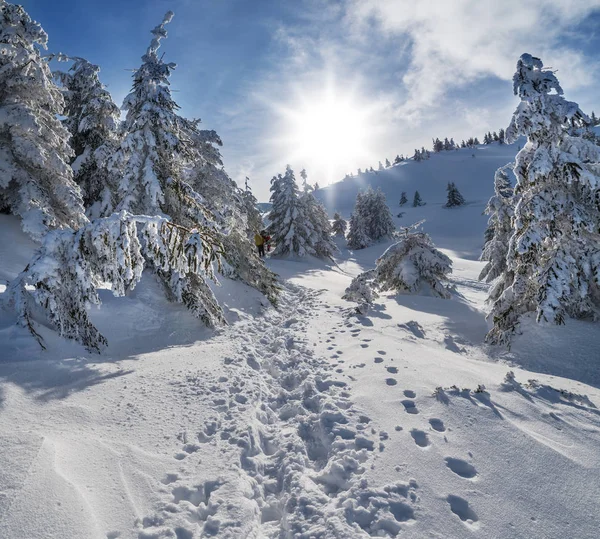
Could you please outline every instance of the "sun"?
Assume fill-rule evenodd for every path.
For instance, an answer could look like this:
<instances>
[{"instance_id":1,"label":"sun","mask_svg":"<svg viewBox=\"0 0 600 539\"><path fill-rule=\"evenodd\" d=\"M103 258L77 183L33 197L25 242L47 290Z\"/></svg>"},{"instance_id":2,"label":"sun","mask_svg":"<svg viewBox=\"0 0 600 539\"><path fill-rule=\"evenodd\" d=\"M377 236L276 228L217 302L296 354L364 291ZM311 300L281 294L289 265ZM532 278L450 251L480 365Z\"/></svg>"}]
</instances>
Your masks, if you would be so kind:
<instances>
[{"instance_id":1,"label":"sun","mask_svg":"<svg viewBox=\"0 0 600 539\"><path fill-rule=\"evenodd\" d=\"M293 106L288 105L283 109L285 134L280 140L286 148L286 153L291 163L307 168L312 178L321 179L325 185L342 178L345 172L352 170L357 162L367 162L370 156L369 147L369 108L360 105L351 93L345 94L330 86L324 91L302 95Z\"/></svg>"}]
</instances>

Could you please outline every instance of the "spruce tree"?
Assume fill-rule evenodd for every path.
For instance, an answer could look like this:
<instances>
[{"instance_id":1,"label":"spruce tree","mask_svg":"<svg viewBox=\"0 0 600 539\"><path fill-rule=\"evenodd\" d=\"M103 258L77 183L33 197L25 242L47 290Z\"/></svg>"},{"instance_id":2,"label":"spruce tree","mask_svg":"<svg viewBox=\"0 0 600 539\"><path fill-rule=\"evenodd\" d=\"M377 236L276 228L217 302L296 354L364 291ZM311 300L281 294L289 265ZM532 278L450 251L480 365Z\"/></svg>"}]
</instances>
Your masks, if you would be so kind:
<instances>
[{"instance_id":1,"label":"spruce tree","mask_svg":"<svg viewBox=\"0 0 600 539\"><path fill-rule=\"evenodd\" d=\"M400 156L398 155L397 155L394 160L394 164L400 164L398 163L402 162L402 160Z\"/></svg>"},{"instance_id":2,"label":"spruce tree","mask_svg":"<svg viewBox=\"0 0 600 539\"><path fill-rule=\"evenodd\" d=\"M64 99L59 89L54 83L47 62L41 57L38 47L46 47L47 35L39 24L33 21L22 7L0 0L0 43L2 50L0 57L0 112L3 135L0 141L0 210L20 216L23 230L36 240L40 240L48 230L70 227L74 229L87 224L80 189L74 181L69 162L73 152L69 144L69 133L57 118L64 110Z\"/></svg>"},{"instance_id":3,"label":"spruce tree","mask_svg":"<svg viewBox=\"0 0 600 539\"><path fill-rule=\"evenodd\" d=\"M87 214L92 217L109 215L115 206L116 185L108 171L107 164L109 158L117 148L119 140L120 111L98 78L99 67L82 58L75 57L69 58L60 56L59 60L74 61L68 72L54 72L55 77L61 82L66 105L64 113L66 118L63 122L71 134L71 145L74 151L71 161L75 181L80 187Z\"/></svg>"},{"instance_id":4,"label":"spruce tree","mask_svg":"<svg viewBox=\"0 0 600 539\"><path fill-rule=\"evenodd\" d=\"M391 163L390 163L389 159L386 158L385 161L385 167L387 168L391 167Z\"/></svg>"},{"instance_id":5,"label":"spruce tree","mask_svg":"<svg viewBox=\"0 0 600 539\"><path fill-rule=\"evenodd\" d=\"M363 203L363 213L366 224L366 230L367 234L371 240L376 241L386 238L391 237L395 229L393 219L384 194L380 189L373 190L370 186L364 194Z\"/></svg>"},{"instance_id":6,"label":"spruce tree","mask_svg":"<svg viewBox=\"0 0 600 539\"><path fill-rule=\"evenodd\" d=\"M415 191L415 194L413 200L413 207L423 206L426 203L422 202L422 201L421 197L418 191Z\"/></svg>"},{"instance_id":7,"label":"spruce tree","mask_svg":"<svg viewBox=\"0 0 600 539\"><path fill-rule=\"evenodd\" d=\"M379 161L378 166L378 170L380 171L384 170L384 167L381 161Z\"/></svg>"},{"instance_id":8,"label":"spruce tree","mask_svg":"<svg viewBox=\"0 0 600 539\"><path fill-rule=\"evenodd\" d=\"M402 191L399 203L399 206L402 206L407 203L408 200L405 191Z\"/></svg>"},{"instance_id":9,"label":"spruce tree","mask_svg":"<svg viewBox=\"0 0 600 539\"><path fill-rule=\"evenodd\" d=\"M345 237L346 232L347 228L347 223L338 212L334 212L334 218L332 226L332 231L335 236L340 237Z\"/></svg>"},{"instance_id":10,"label":"spruce tree","mask_svg":"<svg viewBox=\"0 0 600 539\"><path fill-rule=\"evenodd\" d=\"M454 182L449 182L447 186L447 201L444 207L448 208L460 206L465 204L464 198L457 188Z\"/></svg>"},{"instance_id":11,"label":"spruce tree","mask_svg":"<svg viewBox=\"0 0 600 539\"><path fill-rule=\"evenodd\" d=\"M505 142L505 131L502 127L499 131L498 136L498 140L499 144L504 144Z\"/></svg>"},{"instance_id":12,"label":"spruce tree","mask_svg":"<svg viewBox=\"0 0 600 539\"><path fill-rule=\"evenodd\" d=\"M480 274L479 279L488 282L496 281L489 292L489 301L496 301L514 276L507 269L506 263L509 243L513 230L512 218L514 214L513 189L506 171L515 165L511 163L498 169L495 174L494 183L494 194L490 199L484 212L489 216L488 225L486 231L486 241L480 259L487 262Z\"/></svg>"},{"instance_id":13,"label":"spruce tree","mask_svg":"<svg viewBox=\"0 0 600 539\"><path fill-rule=\"evenodd\" d=\"M581 318L598 316L600 304L599 278L600 274L600 213L597 201L600 194L600 148L576 134L590 122L576 103L565 101L562 89L553 71L544 68L541 59L525 54L520 57L514 79L514 93L522 99L506 132L506 141L511 144L520 136L527 136L527 143L518 155L514 171L517 179L515 193L517 200L514 212L513 231L506 260L507 272L512 272L508 286L494 303L490 315L494 325L487 338L492 343L507 342L517 329L522 314L535 311L537 320L563 324L567 317Z\"/></svg>"},{"instance_id":14,"label":"spruce tree","mask_svg":"<svg viewBox=\"0 0 600 539\"><path fill-rule=\"evenodd\" d=\"M354 250L366 248L370 245L371 241L366 231L366 223L360 212L360 199L363 193L358 193L355 208L350 218L349 225L349 229L347 237L347 247Z\"/></svg>"},{"instance_id":15,"label":"spruce tree","mask_svg":"<svg viewBox=\"0 0 600 539\"><path fill-rule=\"evenodd\" d=\"M598 119L596 116L594 111L593 110L590 117L592 126L595 126L599 124Z\"/></svg>"}]
</instances>

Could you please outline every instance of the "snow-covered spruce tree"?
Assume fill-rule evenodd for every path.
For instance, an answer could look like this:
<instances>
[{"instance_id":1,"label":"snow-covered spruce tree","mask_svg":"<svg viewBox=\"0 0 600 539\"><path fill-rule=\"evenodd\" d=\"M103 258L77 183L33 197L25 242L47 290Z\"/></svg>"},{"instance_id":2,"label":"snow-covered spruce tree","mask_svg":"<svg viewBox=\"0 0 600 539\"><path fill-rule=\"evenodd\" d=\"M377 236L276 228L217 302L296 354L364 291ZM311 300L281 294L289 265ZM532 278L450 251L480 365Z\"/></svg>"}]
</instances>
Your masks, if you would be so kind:
<instances>
[{"instance_id":1,"label":"snow-covered spruce tree","mask_svg":"<svg viewBox=\"0 0 600 539\"><path fill-rule=\"evenodd\" d=\"M444 298L449 298L449 292L444 283L447 279L447 275L452 272L452 262L448 257L436 249L429 236L416 230L421 222L401 230L400 235L401 240L389 247L376 262L376 268L357 276L346 290L344 298L361 303L370 303L373 297L377 297L377 293L392 290L402 293L417 294L421 293L430 294Z\"/></svg>"},{"instance_id":2,"label":"snow-covered spruce tree","mask_svg":"<svg viewBox=\"0 0 600 539\"><path fill-rule=\"evenodd\" d=\"M258 231L259 232L264 228L263 225L262 217L257 207L258 201L254 195L249 185L249 178L246 176L245 187L242 197L247 218L247 232L250 238Z\"/></svg>"},{"instance_id":3,"label":"snow-covered spruce tree","mask_svg":"<svg viewBox=\"0 0 600 539\"><path fill-rule=\"evenodd\" d=\"M210 235L200 233L196 230L187 230L160 217L136 216L122 212L106 218L99 218L74 231L69 229L52 231L47 234L41 247L32 261L22 273L10 283L7 293L9 303L17 312L20 324L29 329L43 347L43 342L35 327L33 312L41 310L61 336L74 339L93 351L98 351L108 343L88 317L89 305L102 303L96 291L99 283L110 283L114 296L122 296L133 289L141 278L143 270L148 267L169 281L168 294L170 299L185 305L208 325L212 326L223 321L222 312L205 279L213 277L212 264L218 257L219 244L211 239Z\"/></svg>"},{"instance_id":4,"label":"snow-covered spruce tree","mask_svg":"<svg viewBox=\"0 0 600 539\"><path fill-rule=\"evenodd\" d=\"M364 196L364 192L359 192L356 199L354 211L351 215L349 223L349 230L347 238L347 245L349 249L360 249L368 247L371 243L371 239L368 235L366 229L366 221L364 217L364 206L363 202Z\"/></svg>"},{"instance_id":5,"label":"snow-covered spruce tree","mask_svg":"<svg viewBox=\"0 0 600 539\"><path fill-rule=\"evenodd\" d=\"M310 230L305 208L301 201L293 170L288 164L284 175L279 174L271 180L271 198L272 208L269 216L270 224L269 231L276 246L273 255L278 256L292 254L302 256L313 254L309 243Z\"/></svg>"},{"instance_id":6,"label":"snow-covered spruce tree","mask_svg":"<svg viewBox=\"0 0 600 539\"><path fill-rule=\"evenodd\" d=\"M447 201L444 207L449 208L460 206L465 204L465 199L459 191L454 183L455 182L449 182L447 186Z\"/></svg>"},{"instance_id":7,"label":"snow-covered spruce tree","mask_svg":"<svg viewBox=\"0 0 600 539\"><path fill-rule=\"evenodd\" d=\"M418 191L415 191L415 196L414 194L413 202L412 206L415 207L423 206L425 204L422 200L420 195Z\"/></svg>"},{"instance_id":8,"label":"snow-covered spruce tree","mask_svg":"<svg viewBox=\"0 0 600 539\"><path fill-rule=\"evenodd\" d=\"M65 103L64 113L66 117L63 123L71 134L70 144L74 151L71 161L75 181L80 187L87 214L91 217L104 216L110 214L115 206L116 185L115 178L109 174L107 167L108 160L117 149L119 140L120 110L98 78L99 67L82 58L70 58L59 55L58 60L74 61L67 73L58 71L53 74L62 84Z\"/></svg>"},{"instance_id":9,"label":"snow-covered spruce tree","mask_svg":"<svg viewBox=\"0 0 600 539\"><path fill-rule=\"evenodd\" d=\"M508 284L512 283L514 276L507 268L506 264L509 242L513 232L513 226L512 221L514 213L513 188L506 170L513 167L515 163L510 163L496 170L494 181L494 194L489 201L484 212L489 215L488 226L486 230L486 241L480 259L487 262L478 278L489 283L495 281L490 291L488 301L496 301L504 291Z\"/></svg>"},{"instance_id":10,"label":"snow-covered spruce tree","mask_svg":"<svg viewBox=\"0 0 600 539\"><path fill-rule=\"evenodd\" d=\"M76 228L86 223L80 189L73 180L73 175L68 163L72 153L69 143L69 133L56 117L63 113L64 102L61 92L52 80L50 69L37 48L46 46L47 35L38 23L33 21L22 7L0 0L0 118L0 210L20 216L23 230L36 240L40 240L48 230L69 227Z\"/></svg>"},{"instance_id":11,"label":"snow-covered spruce tree","mask_svg":"<svg viewBox=\"0 0 600 539\"><path fill-rule=\"evenodd\" d=\"M388 158L386 158L385 161L385 167L387 168L391 167L391 164Z\"/></svg>"},{"instance_id":12,"label":"snow-covered spruce tree","mask_svg":"<svg viewBox=\"0 0 600 539\"><path fill-rule=\"evenodd\" d=\"M363 214L366 227L366 234L374 241L378 241L382 239L391 237L395 229L393 219L384 194L380 189L374 190L370 187L365 192L362 202L363 206Z\"/></svg>"},{"instance_id":13,"label":"snow-covered spruce tree","mask_svg":"<svg viewBox=\"0 0 600 539\"><path fill-rule=\"evenodd\" d=\"M554 72L544 68L541 60L525 53L519 60L514 78L514 92L522 99L506 132L506 141L511 144L520 136L527 136L527 143L517 156L514 172L517 180L514 192L518 199L515 208L513 232L507 256L507 271L514 273L512 281L494 303L490 315L494 325L486 338L493 343L507 343L517 328L522 314L535 311L537 319L562 324L567 316L578 318L596 318L600 304L600 232L600 213L598 203L600 192L600 147L571 132L578 132L590 122L575 103L566 100Z\"/></svg>"},{"instance_id":14,"label":"snow-covered spruce tree","mask_svg":"<svg viewBox=\"0 0 600 539\"><path fill-rule=\"evenodd\" d=\"M408 202L407 196L405 191L402 191L399 203L399 206L402 206Z\"/></svg>"},{"instance_id":15,"label":"snow-covered spruce tree","mask_svg":"<svg viewBox=\"0 0 600 539\"><path fill-rule=\"evenodd\" d=\"M275 277L258 259L249 238L257 230L251 230L242 192L224 171L218 147L223 143L214 131L198 130L199 120L187 120L177 114L178 107L172 98L169 86L169 77L176 64L164 62L158 55L161 39L167 36L165 26L174 15L168 11L160 25L152 30L153 38L144 56L142 66L135 72L132 92L125 98L124 107L127 111L124 127L126 134L109 165L113 173L121 178L118 191L119 201L117 209L145 215L167 215L174 223L190 229L200 227L218 238L222 246L223 267L228 277L238 278L264 292L272 299L277 292L272 286ZM169 287L171 281L167 279L164 286Z\"/></svg>"},{"instance_id":16,"label":"snow-covered spruce tree","mask_svg":"<svg viewBox=\"0 0 600 539\"><path fill-rule=\"evenodd\" d=\"M339 213L335 211L332 227L332 231L335 236L344 238L346 234L347 227L347 223Z\"/></svg>"}]
</instances>

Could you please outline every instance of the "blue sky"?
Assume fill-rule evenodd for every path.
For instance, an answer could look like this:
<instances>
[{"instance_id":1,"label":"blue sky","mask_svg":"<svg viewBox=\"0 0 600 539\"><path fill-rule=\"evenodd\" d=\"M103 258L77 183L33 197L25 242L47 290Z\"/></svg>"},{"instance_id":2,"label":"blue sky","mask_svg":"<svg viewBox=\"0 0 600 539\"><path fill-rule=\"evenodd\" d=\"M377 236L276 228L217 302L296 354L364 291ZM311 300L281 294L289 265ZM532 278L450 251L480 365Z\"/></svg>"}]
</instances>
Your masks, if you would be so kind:
<instances>
[{"instance_id":1,"label":"blue sky","mask_svg":"<svg viewBox=\"0 0 600 539\"><path fill-rule=\"evenodd\" d=\"M359 167L377 166L377 162L431 143L432 136L465 138L507 126L517 102L512 94L511 79L518 56L524 51L541 57L545 64L556 69L567 98L579 102L584 110L600 112L597 87L600 57L600 0L539 0L535 2L483 0L156 0L27 0L20 2L49 34L49 51L85 57L101 66L101 77L119 106L130 87L131 69L136 68L151 38L149 32L170 8L175 14L161 48L166 60L178 63L172 81L173 93L185 116L202 118L204 127L221 134L226 170L240 185L247 174L259 200L268 200L269 179L289 162L296 170L306 167L311 181L326 184ZM344 127L338 131L318 122L323 115Z\"/></svg>"}]
</instances>

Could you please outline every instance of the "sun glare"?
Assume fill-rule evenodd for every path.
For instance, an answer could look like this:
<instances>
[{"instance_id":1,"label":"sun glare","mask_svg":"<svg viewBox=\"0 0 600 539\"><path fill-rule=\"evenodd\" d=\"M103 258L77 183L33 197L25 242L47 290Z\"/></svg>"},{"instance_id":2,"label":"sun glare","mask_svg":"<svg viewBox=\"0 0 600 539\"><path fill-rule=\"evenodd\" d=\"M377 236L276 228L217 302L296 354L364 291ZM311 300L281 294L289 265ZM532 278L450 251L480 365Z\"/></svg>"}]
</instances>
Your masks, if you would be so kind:
<instances>
[{"instance_id":1,"label":"sun glare","mask_svg":"<svg viewBox=\"0 0 600 539\"><path fill-rule=\"evenodd\" d=\"M288 106L283 110L286 134L282 141L286 147L286 152L292 165L307 168L312 180L316 179L325 184L341 179L345 173L353 170L357 162L367 161L370 156L368 149L369 124L368 120L369 108L359 106L352 96L340 94L334 88L330 88L320 95L313 96L310 100L304 95L298 105L293 107Z\"/></svg>"}]
</instances>

